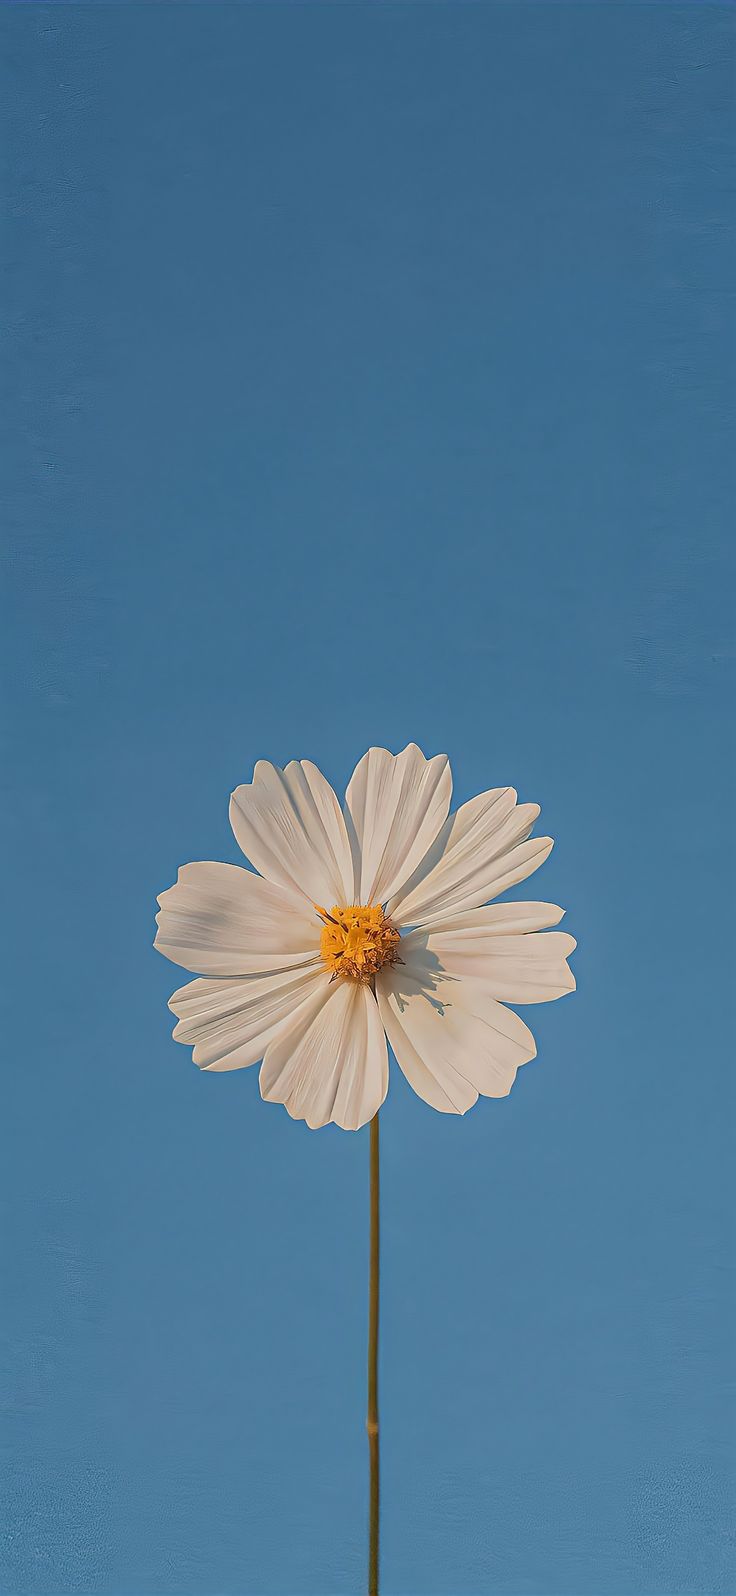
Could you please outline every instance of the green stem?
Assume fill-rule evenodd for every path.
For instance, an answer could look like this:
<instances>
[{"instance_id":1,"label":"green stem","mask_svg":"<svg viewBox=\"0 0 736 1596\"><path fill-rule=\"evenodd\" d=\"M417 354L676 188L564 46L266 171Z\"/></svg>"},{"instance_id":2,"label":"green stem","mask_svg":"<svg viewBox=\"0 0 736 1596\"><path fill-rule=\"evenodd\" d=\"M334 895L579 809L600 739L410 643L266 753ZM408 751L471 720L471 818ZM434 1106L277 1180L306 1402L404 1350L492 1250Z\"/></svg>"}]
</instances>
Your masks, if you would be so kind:
<instances>
[{"instance_id":1,"label":"green stem","mask_svg":"<svg viewBox=\"0 0 736 1596\"><path fill-rule=\"evenodd\" d=\"M378 1385L379 1282L379 1121L377 1113L370 1123L370 1257L368 1363L368 1397L366 1427L369 1441L370 1476L368 1596L378 1596L379 1542L379 1442Z\"/></svg>"}]
</instances>

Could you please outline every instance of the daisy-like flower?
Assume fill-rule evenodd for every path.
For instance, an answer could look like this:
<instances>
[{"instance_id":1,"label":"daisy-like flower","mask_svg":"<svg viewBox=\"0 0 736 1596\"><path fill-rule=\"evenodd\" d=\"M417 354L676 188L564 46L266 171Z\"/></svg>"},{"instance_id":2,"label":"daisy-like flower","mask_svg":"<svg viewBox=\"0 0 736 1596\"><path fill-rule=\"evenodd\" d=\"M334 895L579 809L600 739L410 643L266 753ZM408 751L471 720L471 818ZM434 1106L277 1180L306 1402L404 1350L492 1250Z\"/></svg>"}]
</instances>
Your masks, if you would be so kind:
<instances>
[{"instance_id":1,"label":"daisy-like flower","mask_svg":"<svg viewBox=\"0 0 736 1596\"><path fill-rule=\"evenodd\" d=\"M552 839L530 837L540 810L506 787L485 791L450 814L452 778L447 756L428 758L412 743L398 756L374 747L361 759L348 785L344 810L323 774L308 760L292 762L283 770L261 760L251 781L233 792L229 814L237 842L258 873L225 863L191 863L181 868L176 884L161 895L155 946L169 959L200 976L174 993L169 1005L178 1018L173 1038L194 1048L193 1059L204 1071L227 1071L261 1062L260 1093L315 1129L330 1122L354 1131L374 1118L388 1091L388 1041L413 1090L439 1112L464 1114L481 1096L507 1096L519 1067L536 1054L534 1036L508 1003L547 1002L575 989L567 958L576 945L572 936L553 930L565 911L543 902L490 902L534 873L551 851Z\"/></svg>"}]
</instances>

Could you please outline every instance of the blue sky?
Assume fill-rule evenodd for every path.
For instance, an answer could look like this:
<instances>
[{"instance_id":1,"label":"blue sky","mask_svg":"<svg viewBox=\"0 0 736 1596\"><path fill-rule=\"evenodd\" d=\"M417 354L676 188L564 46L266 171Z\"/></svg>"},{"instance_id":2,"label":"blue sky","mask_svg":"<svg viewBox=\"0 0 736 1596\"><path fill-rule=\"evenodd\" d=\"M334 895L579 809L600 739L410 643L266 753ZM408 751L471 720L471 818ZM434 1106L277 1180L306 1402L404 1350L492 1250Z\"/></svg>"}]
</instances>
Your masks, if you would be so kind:
<instances>
[{"instance_id":1,"label":"blue sky","mask_svg":"<svg viewBox=\"0 0 736 1596\"><path fill-rule=\"evenodd\" d=\"M394 1066L383 1121L383 1563L385 1596L587 1596L732 1590L728 1527L733 1487L733 1194L732 851L727 842L735 768L726 730L732 660L730 284L733 11L712 7L351 4L9 7L1 18L9 127L9 574L2 624L10 766L4 792L10 898L5 1266L8 1274L4 1592L159 1596L344 1596L363 1587L366 1512L365 1379L368 1133L311 1132L259 1098L257 1070L206 1078L171 1040L167 998L181 977L151 950L156 896L189 858L238 860L226 799L259 758L312 757L339 788L370 743L450 753L457 801L506 782L540 805L556 848L528 891L567 906L580 991L573 999L524 1011L540 1047L508 1098L447 1119L418 1101Z\"/></svg>"}]
</instances>

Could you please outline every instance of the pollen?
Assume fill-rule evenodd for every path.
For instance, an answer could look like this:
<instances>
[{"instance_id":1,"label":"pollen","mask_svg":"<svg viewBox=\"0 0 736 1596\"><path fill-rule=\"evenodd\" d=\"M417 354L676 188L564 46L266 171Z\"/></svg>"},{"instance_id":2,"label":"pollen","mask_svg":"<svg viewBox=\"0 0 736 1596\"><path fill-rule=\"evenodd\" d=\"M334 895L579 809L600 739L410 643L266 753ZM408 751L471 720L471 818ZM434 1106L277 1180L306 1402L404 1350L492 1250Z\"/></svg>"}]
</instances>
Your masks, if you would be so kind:
<instances>
[{"instance_id":1,"label":"pollen","mask_svg":"<svg viewBox=\"0 0 736 1596\"><path fill-rule=\"evenodd\" d=\"M383 966L398 962L398 949L400 934L380 905L333 906L330 912L315 904L318 914L323 921L320 946L321 956L327 968L333 972L333 978L343 977L362 982L369 982Z\"/></svg>"}]
</instances>

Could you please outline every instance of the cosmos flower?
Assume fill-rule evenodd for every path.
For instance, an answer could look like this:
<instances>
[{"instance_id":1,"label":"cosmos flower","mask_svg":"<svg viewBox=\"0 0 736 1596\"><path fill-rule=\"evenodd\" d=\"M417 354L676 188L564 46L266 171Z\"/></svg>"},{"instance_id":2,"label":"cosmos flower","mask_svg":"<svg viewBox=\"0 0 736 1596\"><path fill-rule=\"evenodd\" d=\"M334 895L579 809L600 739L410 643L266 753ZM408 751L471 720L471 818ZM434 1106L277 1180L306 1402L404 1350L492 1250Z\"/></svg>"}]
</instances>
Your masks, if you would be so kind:
<instances>
[{"instance_id":1,"label":"cosmos flower","mask_svg":"<svg viewBox=\"0 0 736 1596\"><path fill-rule=\"evenodd\" d=\"M388 1039L399 1066L417 1094L440 1112L464 1114L481 1096L507 1096L519 1067L537 1053L532 1033L507 1003L536 1003L558 998L576 987L566 959L576 945L572 936L553 930L565 911L542 902L489 902L533 873L547 859L553 840L530 837L540 807L523 803L509 786L484 792L450 814L451 770L444 754L428 759L412 743L398 756L374 747L361 759L349 783L343 811L332 788L313 763L295 760L283 770L261 760L251 781L233 792L229 813L237 842L258 873L225 863L191 863L181 868L175 885L161 894L155 945L167 958L200 976L175 992L168 1004L178 1018L173 1038L194 1048L193 1059L204 1071L228 1071L261 1061L260 1093L315 1129L330 1122L355 1130L375 1116L388 1091Z\"/></svg>"}]
</instances>

